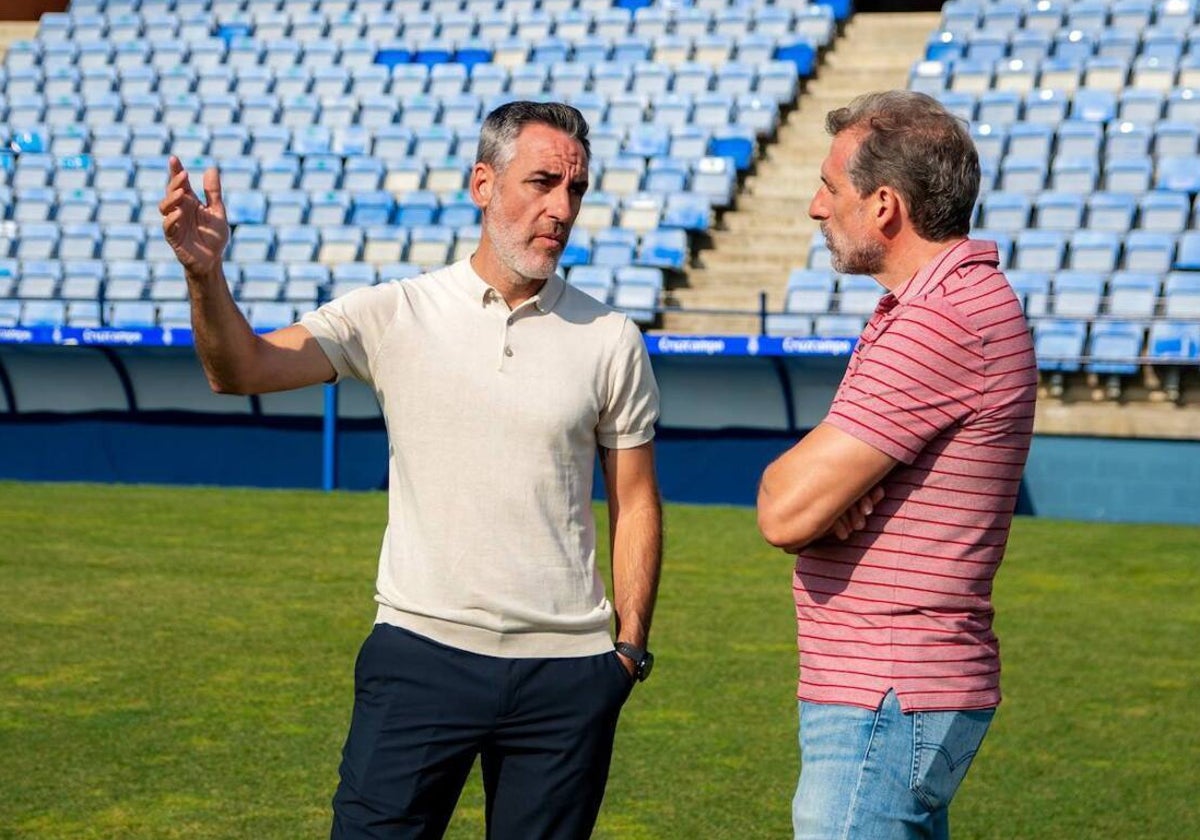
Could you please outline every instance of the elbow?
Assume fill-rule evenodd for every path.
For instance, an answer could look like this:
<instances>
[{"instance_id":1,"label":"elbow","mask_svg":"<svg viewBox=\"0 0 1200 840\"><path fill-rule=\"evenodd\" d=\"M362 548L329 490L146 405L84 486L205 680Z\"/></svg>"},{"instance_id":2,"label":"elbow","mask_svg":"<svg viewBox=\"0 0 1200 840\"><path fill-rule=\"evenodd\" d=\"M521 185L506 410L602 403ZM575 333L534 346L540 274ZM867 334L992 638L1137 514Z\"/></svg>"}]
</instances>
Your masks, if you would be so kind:
<instances>
[{"instance_id":1,"label":"elbow","mask_svg":"<svg viewBox=\"0 0 1200 840\"><path fill-rule=\"evenodd\" d=\"M779 506L760 496L757 511L757 525L762 536L770 545L783 549L794 549L812 542L820 534L810 524L802 512L781 510Z\"/></svg>"},{"instance_id":2,"label":"elbow","mask_svg":"<svg viewBox=\"0 0 1200 840\"><path fill-rule=\"evenodd\" d=\"M222 395L245 396L254 393L246 384L229 377L220 376L212 372L206 372L206 378L211 391L215 394Z\"/></svg>"}]
</instances>

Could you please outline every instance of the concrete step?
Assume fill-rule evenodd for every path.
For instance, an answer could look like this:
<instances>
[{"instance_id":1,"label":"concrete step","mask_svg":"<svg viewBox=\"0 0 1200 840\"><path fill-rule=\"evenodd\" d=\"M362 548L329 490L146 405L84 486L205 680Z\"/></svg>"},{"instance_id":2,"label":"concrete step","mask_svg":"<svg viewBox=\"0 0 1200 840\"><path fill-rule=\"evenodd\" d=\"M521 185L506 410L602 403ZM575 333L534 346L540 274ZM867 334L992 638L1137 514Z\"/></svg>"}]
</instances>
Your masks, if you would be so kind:
<instances>
[{"instance_id":1,"label":"concrete step","mask_svg":"<svg viewBox=\"0 0 1200 840\"><path fill-rule=\"evenodd\" d=\"M768 309L778 310L782 305L789 271L805 264L816 223L807 217L808 206L819 185L819 168L831 141L824 128L826 114L864 92L905 87L910 66L923 52L926 37L935 29L938 15L859 14L853 17L844 34L826 54L815 79L808 80L795 108L789 111L776 136L745 181L734 210L724 212L711 236L711 247L700 250L684 284L667 292L668 303L690 309L745 310L745 315L674 312L664 314L661 330L672 332L728 333L757 331L760 294L766 292Z\"/></svg>"}]
</instances>

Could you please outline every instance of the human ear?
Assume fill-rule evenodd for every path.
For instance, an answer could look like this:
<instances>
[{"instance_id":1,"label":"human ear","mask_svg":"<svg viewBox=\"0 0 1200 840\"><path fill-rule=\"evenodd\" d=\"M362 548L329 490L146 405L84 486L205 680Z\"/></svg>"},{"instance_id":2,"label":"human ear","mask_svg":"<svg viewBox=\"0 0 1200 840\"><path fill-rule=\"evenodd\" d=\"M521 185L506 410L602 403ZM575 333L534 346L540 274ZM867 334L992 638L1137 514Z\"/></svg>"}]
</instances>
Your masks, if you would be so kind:
<instances>
[{"instance_id":1,"label":"human ear","mask_svg":"<svg viewBox=\"0 0 1200 840\"><path fill-rule=\"evenodd\" d=\"M481 162L475 164L472 170L469 184L471 197L474 203L481 209L485 209L490 202L494 188L495 172L490 165Z\"/></svg>"}]
</instances>

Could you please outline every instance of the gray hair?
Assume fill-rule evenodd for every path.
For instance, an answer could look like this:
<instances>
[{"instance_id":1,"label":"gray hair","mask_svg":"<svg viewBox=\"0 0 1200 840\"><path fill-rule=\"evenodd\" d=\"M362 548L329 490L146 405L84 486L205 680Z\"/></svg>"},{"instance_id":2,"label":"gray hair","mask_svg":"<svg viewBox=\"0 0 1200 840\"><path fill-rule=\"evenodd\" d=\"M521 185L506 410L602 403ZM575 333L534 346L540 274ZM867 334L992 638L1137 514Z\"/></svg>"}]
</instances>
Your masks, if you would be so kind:
<instances>
[{"instance_id":1,"label":"gray hair","mask_svg":"<svg viewBox=\"0 0 1200 840\"><path fill-rule=\"evenodd\" d=\"M528 124L542 124L557 129L578 141L583 147L586 159L590 161L589 127L581 112L570 105L552 102L513 101L500 106L489 113L482 124L475 163L486 163L499 172L511 162L515 154L515 142L522 129Z\"/></svg>"},{"instance_id":2,"label":"gray hair","mask_svg":"<svg viewBox=\"0 0 1200 840\"><path fill-rule=\"evenodd\" d=\"M846 130L864 130L863 140L847 167L851 182L863 197L884 185L894 188L906 203L915 232L928 241L939 242L967 235L980 187L981 171L977 150L964 124L935 99L919 92L897 90L868 94L855 98L848 106L831 111L826 118L826 131L835 136Z\"/></svg>"}]
</instances>

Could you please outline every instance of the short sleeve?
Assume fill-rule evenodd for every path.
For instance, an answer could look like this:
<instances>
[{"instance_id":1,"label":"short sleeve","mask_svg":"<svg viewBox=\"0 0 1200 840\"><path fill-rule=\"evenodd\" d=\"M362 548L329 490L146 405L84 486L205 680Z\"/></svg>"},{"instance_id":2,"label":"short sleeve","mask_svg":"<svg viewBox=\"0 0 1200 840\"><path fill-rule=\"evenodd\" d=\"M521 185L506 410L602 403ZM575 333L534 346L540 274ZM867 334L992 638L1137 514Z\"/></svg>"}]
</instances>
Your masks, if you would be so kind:
<instances>
[{"instance_id":1,"label":"short sleeve","mask_svg":"<svg viewBox=\"0 0 1200 840\"><path fill-rule=\"evenodd\" d=\"M300 322L314 337L336 371L338 379L348 376L367 382L371 381L371 362L385 331L395 317L400 293L398 283L389 283L354 290L304 315Z\"/></svg>"},{"instance_id":2,"label":"short sleeve","mask_svg":"<svg viewBox=\"0 0 1200 840\"><path fill-rule=\"evenodd\" d=\"M984 361L981 341L949 307L910 305L897 310L895 316L882 324L878 335L863 347L838 391L825 421L901 462L911 464L920 452L945 430L963 421L976 411L984 380Z\"/></svg>"},{"instance_id":3,"label":"short sleeve","mask_svg":"<svg viewBox=\"0 0 1200 840\"><path fill-rule=\"evenodd\" d=\"M627 318L623 316L621 330L610 361L608 399L601 413L597 429L597 438L600 445L610 449L632 448L653 440L654 426L659 414L659 392L642 335L635 325Z\"/></svg>"}]
</instances>

